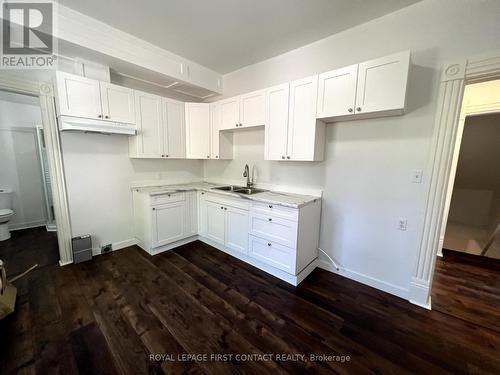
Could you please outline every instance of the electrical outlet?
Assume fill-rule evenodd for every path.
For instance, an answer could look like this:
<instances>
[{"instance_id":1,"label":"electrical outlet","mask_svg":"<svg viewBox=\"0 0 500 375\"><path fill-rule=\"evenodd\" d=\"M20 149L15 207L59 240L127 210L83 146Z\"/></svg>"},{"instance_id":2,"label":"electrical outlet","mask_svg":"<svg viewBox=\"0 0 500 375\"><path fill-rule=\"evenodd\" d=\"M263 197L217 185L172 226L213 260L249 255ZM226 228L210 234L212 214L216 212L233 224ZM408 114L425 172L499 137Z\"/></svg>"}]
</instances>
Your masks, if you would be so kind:
<instances>
[{"instance_id":1,"label":"electrical outlet","mask_svg":"<svg viewBox=\"0 0 500 375\"><path fill-rule=\"evenodd\" d=\"M109 244L101 246L101 254L102 254L112 251L112 244Z\"/></svg>"},{"instance_id":2,"label":"electrical outlet","mask_svg":"<svg viewBox=\"0 0 500 375\"><path fill-rule=\"evenodd\" d=\"M407 229L407 220L406 218L402 218L398 220L398 225L397 229L402 231L406 231Z\"/></svg>"},{"instance_id":3,"label":"electrical outlet","mask_svg":"<svg viewBox=\"0 0 500 375\"><path fill-rule=\"evenodd\" d=\"M414 170L412 173L412 180L411 178L412 183L421 183L422 181L422 177L423 171L421 170Z\"/></svg>"}]
</instances>

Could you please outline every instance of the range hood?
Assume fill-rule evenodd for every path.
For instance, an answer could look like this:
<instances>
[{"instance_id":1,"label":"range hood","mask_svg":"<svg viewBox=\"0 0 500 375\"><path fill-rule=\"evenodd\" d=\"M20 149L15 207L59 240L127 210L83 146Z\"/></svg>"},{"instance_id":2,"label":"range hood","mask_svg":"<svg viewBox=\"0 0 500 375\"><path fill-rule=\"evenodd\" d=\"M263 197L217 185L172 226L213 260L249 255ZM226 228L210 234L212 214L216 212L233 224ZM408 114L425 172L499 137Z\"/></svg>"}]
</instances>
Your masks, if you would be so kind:
<instances>
[{"instance_id":1,"label":"range hood","mask_svg":"<svg viewBox=\"0 0 500 375\"><path fill-rule=\"evenodd\" d=\"M135 124L130 124L108 121L83 118L62 115L58 117L59 131L79 131L106 134L133 135L136 135Z\"/></svg>"}]
</instances>

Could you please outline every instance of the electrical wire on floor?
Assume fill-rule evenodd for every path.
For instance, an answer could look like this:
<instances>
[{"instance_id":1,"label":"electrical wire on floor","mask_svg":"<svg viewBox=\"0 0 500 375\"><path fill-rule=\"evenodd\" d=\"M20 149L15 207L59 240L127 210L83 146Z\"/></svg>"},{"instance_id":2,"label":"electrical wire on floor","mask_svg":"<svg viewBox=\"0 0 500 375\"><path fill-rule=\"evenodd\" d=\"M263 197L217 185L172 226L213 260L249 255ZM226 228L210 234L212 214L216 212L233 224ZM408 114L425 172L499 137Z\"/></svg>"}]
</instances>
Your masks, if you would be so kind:
<instances>
[{"instance_id":1,"label":"electrical wire on floor","mask_svg":"<svg viewBox=\"0 0 500 375\"><path fill-rule=\"evenodd\" d=\"M318 247L318 250L322 252L330 261L333 264L337 271L340 271L340 268L335 260L333 260L333 258L328 255L324 250Z\"/></svg>"}]
</instances>

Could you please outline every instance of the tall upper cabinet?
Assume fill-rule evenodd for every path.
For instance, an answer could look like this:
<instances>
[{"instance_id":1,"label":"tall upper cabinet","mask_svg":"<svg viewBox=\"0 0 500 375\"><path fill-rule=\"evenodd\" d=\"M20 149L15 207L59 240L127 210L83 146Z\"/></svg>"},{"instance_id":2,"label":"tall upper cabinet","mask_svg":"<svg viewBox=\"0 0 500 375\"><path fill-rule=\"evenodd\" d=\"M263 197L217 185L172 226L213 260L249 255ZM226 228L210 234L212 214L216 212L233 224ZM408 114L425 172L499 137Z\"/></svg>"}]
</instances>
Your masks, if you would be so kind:
<instances>
[{"instance_id":1,"label":"tall upper cabinet","mask_svg":"<svg viewBox=\"0 0 500 375\"><path fill-rule=\"evenodd\" d=\"M273 87L266 91L266 119L265 142L265 160L319 161L323 159L324 141L324 124L316 119L318 75L298 80L286 84Z\"/></svg>"},{"instance_id":2,"label":"tall upper cabinet","mask_svg":"<svg viewBox=\"0 0 500 375\"><path fill-rule=\"evenodd\" d=\"M185 158L184 103L152 94L135 91L136 122L137 126L137 136L129 138L129 156L135 158Z\"/></svg>"},{"instance_id":3,"label":"tall upper cabinet","mask_svg":"<svg viewBox=\"0 0 500 375\"><path fill-rule=\"evenodd\" d=\"M317 117L326 121L338 119L361 118L395 115L404 113L410 61L410 51L406 51L343 68L320 74L319 79Z\"/></svg>"},{"instance_id":4,"label":"tall upper cabinet","mask_svg":"<svg viewBox=\"0 0 500 375\"><path fill-rule=\"evenodd\" d=\"M206 103L185 103L185 117L186 139L186 158L191 159L210 159L210 105Z\"/></svg>"}]
</instances>

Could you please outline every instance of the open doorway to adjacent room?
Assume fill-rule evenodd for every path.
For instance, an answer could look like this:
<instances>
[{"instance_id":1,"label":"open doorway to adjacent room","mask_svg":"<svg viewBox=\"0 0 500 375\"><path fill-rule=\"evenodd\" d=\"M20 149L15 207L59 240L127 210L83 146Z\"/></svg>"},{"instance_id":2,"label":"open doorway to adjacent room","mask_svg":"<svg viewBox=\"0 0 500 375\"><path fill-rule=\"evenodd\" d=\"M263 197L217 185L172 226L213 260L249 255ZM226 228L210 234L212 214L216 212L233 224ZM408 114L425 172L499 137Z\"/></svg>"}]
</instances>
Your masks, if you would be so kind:
<instances>
[{"instance_id":1,"label":"open doorway to adjacent room","mask_svg":"<svg viewBox=\"0 0 500 375\"><path fill-rule=\"evenodd\" d=\"M491 328L500 326L500 300L498 296L500 292L500 79L466 85L462 105L458 131L446 200L440 244L432 289L432 304L434 310L456 314L459 318Z\"/></svg>"},{"instance_id":2,"label":"open doorway to adjacent room","mask_svg":"<svg viewBox=\"0 0 500 375\"><path fill-rule=\"evenodd\" d=\"M42 117L39 98L32 96L4 91L0 91L0 249L0 257L6 266L7 276L16 274L36 264L40 267L50 264L58 264L59 254L52 193L51 177L49 172L46 146L42 124Z\"/></svg>"}]
</instances>

